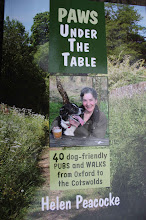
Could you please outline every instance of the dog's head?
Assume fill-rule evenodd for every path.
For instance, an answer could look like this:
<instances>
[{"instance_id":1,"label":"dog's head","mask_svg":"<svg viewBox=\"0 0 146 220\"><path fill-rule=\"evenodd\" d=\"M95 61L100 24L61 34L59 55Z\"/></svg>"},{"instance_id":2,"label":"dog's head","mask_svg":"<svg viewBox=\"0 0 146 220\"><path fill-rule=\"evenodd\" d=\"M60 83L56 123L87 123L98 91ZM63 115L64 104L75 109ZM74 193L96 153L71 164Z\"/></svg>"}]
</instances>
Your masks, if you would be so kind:
<instances>
[{"instance_id":1,"label":"dog's head","mask_svg":"<svg viewBox=\"0 0 146 220\"><path fill-rule=\"evenodd\" d=\"M83 109L78 107L76 104L72 103L68 103L64 105L60 110L60 115L62 119L66 121L70 119L68 118L73 115L81 115L83 113Z\"/></svg>"}]
</instances>

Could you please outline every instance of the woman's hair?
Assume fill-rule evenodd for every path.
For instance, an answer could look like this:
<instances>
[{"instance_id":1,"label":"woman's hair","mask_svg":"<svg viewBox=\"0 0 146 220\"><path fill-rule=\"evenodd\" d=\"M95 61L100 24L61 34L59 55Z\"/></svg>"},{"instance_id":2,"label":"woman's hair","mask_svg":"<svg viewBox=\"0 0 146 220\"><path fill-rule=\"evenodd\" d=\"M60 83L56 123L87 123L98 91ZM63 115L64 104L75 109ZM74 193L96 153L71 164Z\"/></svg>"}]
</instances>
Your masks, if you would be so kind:
<instances>
[{"instance_id":1,"label":"woman's hair","mask_svg":"<svg viewBox=\"0 0 146 220\"><path fill-rule=\"evenodd\" d=\"M88 93L91 93L95 100L96 98L97 100L97 93L95 89L88 87L84 87L81 91L80 95L81 99L82 100L83 100L83 96Z\"/></svg>"}]
</instances>

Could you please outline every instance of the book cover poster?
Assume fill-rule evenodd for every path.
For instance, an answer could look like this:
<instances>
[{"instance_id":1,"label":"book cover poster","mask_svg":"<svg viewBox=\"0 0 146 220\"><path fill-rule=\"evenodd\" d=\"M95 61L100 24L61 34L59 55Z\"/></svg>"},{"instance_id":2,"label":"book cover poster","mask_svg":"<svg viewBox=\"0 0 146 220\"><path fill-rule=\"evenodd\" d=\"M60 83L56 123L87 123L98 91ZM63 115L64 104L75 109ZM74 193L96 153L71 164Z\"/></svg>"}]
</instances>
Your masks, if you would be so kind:
<instances>
[{"instance_id":1,"label":"book cover poster","mask_svg":"<svg viewBox=\"0 0 146 220\"><path fill-rule=\"evenodd\" d=\"M106 24L106 41L108 72L105 76L86 76L74 74L70 76L50 75L48 69L49 39L49 25L50 13L48 0L27 0L23 1L15 0L11 1L5 0L5 14L3 28L3 41L0 83L0 220L51 220L55 219L64 220L142 220L146 219L146 211L145 207L146 201L146 159L145 117L146 107L145 102L146 98L145 37L145 27L146 21L145 6L104 3ZM57 77L60 77L63 87L71 101L78 105L80 97L80 91L85 84L96 89L99 99L98 103L101 111L109 118L109 126L105 137L109 138L109 145L102 145L101 141L97 145L79 146L50 146L49 136L51 128L49 122L54 120L63 104L62 98L53 80L56 81ZM81 2L84 11L97 11L97 7L86 8L86 1L79 1L79 8L70 5L66 8L63 3L70 4L70 1L62 1L60 8L81 10ZM108 91L104 88L105 84L101 84L93 80L99 77L108 79ZM144 1L132 1L120 0L119 2L135 2L139 3ZM108 94L108 101L104 96L100 96L100 90L102 95ZM95 1L90 1L91 4L99 4Z\"/></svg>"}]
</instances>

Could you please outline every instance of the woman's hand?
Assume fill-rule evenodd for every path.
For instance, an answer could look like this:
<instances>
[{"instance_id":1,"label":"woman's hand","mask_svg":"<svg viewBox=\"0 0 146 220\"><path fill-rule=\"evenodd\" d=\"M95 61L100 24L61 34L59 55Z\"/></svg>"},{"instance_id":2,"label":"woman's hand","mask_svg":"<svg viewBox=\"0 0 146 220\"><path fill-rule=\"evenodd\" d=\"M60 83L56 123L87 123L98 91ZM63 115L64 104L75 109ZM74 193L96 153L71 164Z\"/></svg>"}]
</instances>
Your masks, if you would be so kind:
<instances>
[{"instance_id":1,"label":"woman's hand","mask_svg":"<svg viewBox=\"0 0 146 220\"><path fill-rule=\"evenodd\" d=\"M77 127L81 124L79 122L71 118L69 120L70 124L76 127Z\"/></svg>"}]
</instances>

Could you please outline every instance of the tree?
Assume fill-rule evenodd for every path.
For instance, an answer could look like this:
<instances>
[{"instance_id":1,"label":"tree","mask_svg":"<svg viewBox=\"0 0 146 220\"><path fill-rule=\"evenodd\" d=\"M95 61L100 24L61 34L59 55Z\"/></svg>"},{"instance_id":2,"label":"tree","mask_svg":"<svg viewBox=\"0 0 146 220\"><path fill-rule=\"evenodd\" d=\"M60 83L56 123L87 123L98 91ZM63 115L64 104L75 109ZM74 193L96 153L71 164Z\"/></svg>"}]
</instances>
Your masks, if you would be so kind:
<instances>
[{"instance_id":1,"label":"tree","mask_svg":"<svg viewBox=\"0 0 146 220\"><path fill-rule=\"evenodd\" d=\"M34 22L31 28L32 33L31 38L31 43L35 48L38 45L42 45L47 42L49 41L49 12L45 12L41 13L38 13L34 18Z\"/></svg>"},{"instance_id":2,"label":"tree","mask_svg":"<svg viewBox=\"0 0 146 220\"><path fill-rule=\"evenodd\" d=\"M107 2L115 3L126 4L137 5L141 5L145 6L145 0L92 0L92 1Z\"/></svg>"},{"instance_id":3,"label":"tree","mask_svg":"<svg viewBox=\"0 0 146 220\"><path fill-rule=\"evenodd\" d=\"M14 105L21 108L21 107L30 108L34 111L40 113L48 113L48 98L46 95L46 88L45 81L42 76L41 72L34 62L34 59L32 55L32 49L29 45L28 33L26 33L25 28L19 21L12 20L12 21L9 20L9 16L4 23L3 47L2 68L2 75L0 83L0 101L5 103L9 105Z\"/></svg>"},{"instance_id":4,"label":"tree","mask_svg":"<svg viewBox=\"0 0 146 220\"><path fill-rule=\"evenodd\" d=\"M38 65L44 72L48 72L49 64L49 42L46 43L45 43L42 45L38 46L35 54L34 55L34 60Z\"/></svg>"},{"instance_id":5,"label":"tree","mask_svg":"<svg viewBox=\"0 0 146 220\"><path fill-rule=\"evenodd\" d=\"M4 0L0 0L0 77L1 75L1 66L2 52L2 47L3 33L3 26L4 12Z\"/></svg>"},{"instance_id":6,"label":"tree","mask_svg":"<svg viewBox=\"0 0 146 220\"><path fill-rule=\"evenodd\" d=\"M125 55L131 55L132 59L138 58L142 58L144 56L145 52L143 48L144 48L145 42L144 37L139 35L139 30L145 29L137 24L138 21L141 20L141 15L139 15L136 9L135 11L133 6L126 5L106 4L106 11L105 9L106 15L106 26L107 46L107 51L108 55L114 55L119 56L120 53L122 58Z\"/></svg>"},{"instance_id":7,"label":"tree","mask_svg":"<svg viewBox=\"0 0 146 220\"><path fill-rule=\"evenodd\" d=\"M58 91L60 94L63 100L63 104L65 104L69 103L69 98L66 91L64 89L62 85L60 77L56 76L56 83Z\"/></svg>"}]
</instances>

